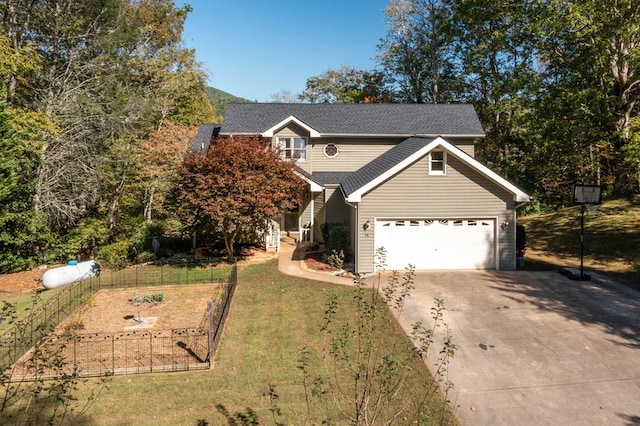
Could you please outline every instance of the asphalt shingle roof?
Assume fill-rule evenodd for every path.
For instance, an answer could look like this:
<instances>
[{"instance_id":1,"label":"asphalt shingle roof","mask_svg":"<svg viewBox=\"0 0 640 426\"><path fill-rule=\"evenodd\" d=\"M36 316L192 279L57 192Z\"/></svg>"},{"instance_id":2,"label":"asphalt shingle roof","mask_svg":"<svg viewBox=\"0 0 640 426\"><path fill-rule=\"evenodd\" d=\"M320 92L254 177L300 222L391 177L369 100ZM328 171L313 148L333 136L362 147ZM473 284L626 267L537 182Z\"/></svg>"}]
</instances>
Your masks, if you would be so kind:
<instances>
[{"instance_id":1,"label":"asphalt shingle roof","mask_svg":"<svg viewBox=\"0 0 640 426\"><path fill-rule=\"evenodd\" d=\"M227 107L221 132L225 134L261 134L292 115L321 134L346 135L460 135L483 136L484 132L472 105L466 104L319 104L249 103L229 103Z\"/></svg>"},{"instance_id":2,"label":"asphalt shingle roof","mask_svg":"<svg viewBox=\"0 0 640 426\"><path fill-rule=\"evenodd\" d=\"M210 144L211 139L220 129L220 124L201 124L198 128L196 136L192 145L191 150L194 153L206 153Z\"/></svg>"},{"instance_id":3,"label":"asphalt shingle roof","mask_svg":"<svg viewBox=\"0 0 640 426\"><path fill-rule=\"evenodd\" d=\"M313 172L311 176L312 180L322 186L334 184L338 184L348 177L354 173L352 172L339 172L325 171L323 172Z\"/></svg>"}]
</instances>

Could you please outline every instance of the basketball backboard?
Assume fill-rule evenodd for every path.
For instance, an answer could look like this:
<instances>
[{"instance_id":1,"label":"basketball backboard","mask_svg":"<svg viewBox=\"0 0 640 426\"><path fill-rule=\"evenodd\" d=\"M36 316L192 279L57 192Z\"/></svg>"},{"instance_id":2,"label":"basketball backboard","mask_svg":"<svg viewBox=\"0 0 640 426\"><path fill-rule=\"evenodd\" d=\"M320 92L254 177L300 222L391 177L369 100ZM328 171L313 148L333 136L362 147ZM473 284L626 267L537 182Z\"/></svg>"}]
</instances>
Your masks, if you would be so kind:
<instances>
[{"instance_id":1,"label":"basketball backboard","mask_svg":"<svg viewBox=\"0 0 640 426\"><path fill-rule=\"evenodd\" d=\"M602 199L601 197L602 187L594 185L581 185L577 184L574 188L574 193L573 202L577 204L588 204L597 205L601 204Z\"/></svg>"}]
</instances>

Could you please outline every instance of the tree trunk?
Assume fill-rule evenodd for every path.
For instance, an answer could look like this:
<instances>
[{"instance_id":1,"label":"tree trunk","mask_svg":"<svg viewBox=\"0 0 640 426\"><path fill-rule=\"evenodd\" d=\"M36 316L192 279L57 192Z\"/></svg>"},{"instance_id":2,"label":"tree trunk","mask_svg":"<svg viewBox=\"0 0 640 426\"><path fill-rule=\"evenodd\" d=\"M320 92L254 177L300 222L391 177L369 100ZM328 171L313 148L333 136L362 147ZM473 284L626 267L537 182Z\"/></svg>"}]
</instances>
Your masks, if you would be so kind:
<instances>
[{"instance_id":1,"label":"tree trunk","mask_svg":"<svg viewBox=\"0 0 640 426\"><path fill-rule=\"evenodd\" d=\"M234 251L234 244L238 231L239 228L237 228L233 231L224 233L225 246L227 253L227 255L229 259L233 259L235 258Z\"/></svg>"},{"instance_id":2,"label":"tree trunk","mask_svg":"<svg viewBox=\"0 0 640 426\"><path fill-rule=\"evenodd\" d=\"M150 191L147 202L145 204L144 212L144 216L148 223L152 221L152 211L154 202L155 188L153 185L150 190Z\"/></svg>"},{"instance_id":3,"label":"tree trunk","mask_svg":"<svg viewBox=\"0 0 640 426\"><path fill-rule=\"evenodd\" d=\"M119 199L125 185L127 179L128 163L125 163L122 173L121 179L115 191L113 201L110 208L110 214L108 222L108 228L112 237L115 233L117 212L119 211Z\"/></svg>"}]
</instances>

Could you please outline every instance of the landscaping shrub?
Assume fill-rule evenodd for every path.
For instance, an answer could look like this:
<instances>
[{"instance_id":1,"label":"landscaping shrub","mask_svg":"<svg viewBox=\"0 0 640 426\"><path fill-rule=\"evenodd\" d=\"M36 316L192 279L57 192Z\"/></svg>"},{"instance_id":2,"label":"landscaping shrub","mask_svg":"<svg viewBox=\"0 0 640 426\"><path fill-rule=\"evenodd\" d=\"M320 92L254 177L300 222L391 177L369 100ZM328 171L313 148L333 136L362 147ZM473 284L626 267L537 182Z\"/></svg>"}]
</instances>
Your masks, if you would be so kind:
<instances>
[{"instance_id":1,"label":"landscaping shrub","mask_svg":"<svg viewBox=\"0 0 640 426\"><path fill-rule=\"evenodd\" d=\"M523 257L526 249L526 230L523 224L518 224L516 227L516 256Z\"/></svg>"},{"instance_id":2,"label":"landscaping shrub","mask_svg":"<svg viewBox=\"0 0 640 426\"><path fill-rule=\"evenodd\" d=\"M116 269L120 269L127 266L130 252L130 246L128 241L122 241L114 243L105 246L100 249L97 255L97 259L99 262L103 262Z\"/></svg>"},{"instance_id":3,"label":"landscaping shrub","mask_svg":"<svg viewBox=\"0 0 640 426\"><path fill-rule=\"evenodd\" d=\"M328 223L321 225L321 230L325 246L325 252L330 253L344 251L344 257L349 257L350 251L350 246L349 229L344 223L334 222Z\"/></svg>"},{"instance_id":4,"label":"landscaping shrub","mask_svg":"<svg viewBox=\"0 0 640 426\"><path fill-rule=\"evenodd\" d=\"M344 265L345 255L343 250L338 250L340 251L333 250L329 256L327 256L327 263L333 268L337 270L339 270L343 269Z\"/></svg>"}]
</instances>

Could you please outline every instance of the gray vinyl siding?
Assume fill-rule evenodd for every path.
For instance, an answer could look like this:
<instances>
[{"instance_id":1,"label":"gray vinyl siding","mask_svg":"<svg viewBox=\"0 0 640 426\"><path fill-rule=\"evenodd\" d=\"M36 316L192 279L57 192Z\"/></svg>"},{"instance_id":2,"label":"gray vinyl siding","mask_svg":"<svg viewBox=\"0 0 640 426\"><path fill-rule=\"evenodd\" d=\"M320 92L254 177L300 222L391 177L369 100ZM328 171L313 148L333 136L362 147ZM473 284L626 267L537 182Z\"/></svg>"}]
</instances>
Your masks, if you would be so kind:
<instances>
[{"instance_id":1,"label":"gray vinyl siding","mask_svg":"<svg viewBox=\"0 0 640 426\"><path fill-rule=\"evenodd\" d=\"M357 248L358 252L358 272L373 272L374 251L374 224L377 217L396 218L497 218L496 227L498 247L497 267L502 270L515 270L515 206L513 195L449 154L447 158L447 173L443 176L428 176L428 157L424 157L398 174L364 195L358 206L358 221L355 227L358 234ZM368 219L372 225L366 233L362 230L362 226ZM510 224L503 229L500 225L507 222Z\"/></svg>"},{"instance_id":2,"label":"gray vinyl siding","mask_svg":"<svg viewBox=\"0 0 640 426\"><path fill-rule=\"evenodd\" d=\"M314 241L322 241L322 237L321 228L325 221L325 212L326 212L324 199L325 195L324 192L314 193L314 211L315 215L314 226Z\"/></svg>"},{"instance_id":3,"label":"gray vinyl siding","mask_svg":"<svg viewBox=\"0 0 640 426\"><path fill-rule=\"evenodd\" d=\"M312 211L313 203L311 203L311 195L307 188L303 195L303 201L300 207L300 226L303 227L307 223L312 223L312 216L313 212Z\"/></svg>"},{"instance_id":4,"label":"gray vinyl siding","mask_svg":"<svg viewBox=\"0 0 640 426\"><path fill-rule=\"evenodd\" d=\"M476 139L472 138L464 137L458 137L450 136L445 138L446 140L464 152L472 157L475 157L475 143Z\"/></svg>"},{"instance_id":5,"label":"gray vinyl siding","mask_svg":"<svg viewBox=\"0 0 640 426\"><path fill-rule=\"evenodd\" d=\"M274 137L309 137L308 131L304 129L295 123L292 123L274 133Z\"/></svg>"},{"instance_id":6,"label":"gray vinyl siding","mask_svg":"<svg viewBox=\"0 0 640 426\"><path fill-rule=\"evenodd\" d=\"M327 223L336 223L334 222L349 224L350 215L349 206L345 203L342 191L336 187L330 187L325 190L325 219Z\"/></svg>"},{"instance_id":7,"label":"gray vinyl siding","mask_svg":"<svg viewBox=\"0 0 640 426\"><path fill-rule=\"evenodd\" d=\"M392 139L386 139L364 138L359 139L333 138L314 138L311 142L311 155L313 159L313 171L354 171L376 158L397 144L401 140L396 138ZM337 145L338 149L338 154L333 158L328 158L324 153L324 147L331 143Z\"/></svg>"},{"instance_id":8,"label":"gray vinyl siding","mask_svg":"<svg viewBox=\"0 0 640 426\"><path fill-rule=\"evenodd\" d=\"M475 155L475 151L474 146L472 143L471 145L467 144L457 144L456 147L472 157L476 156Z\"/></svg>"}]
</instances>

